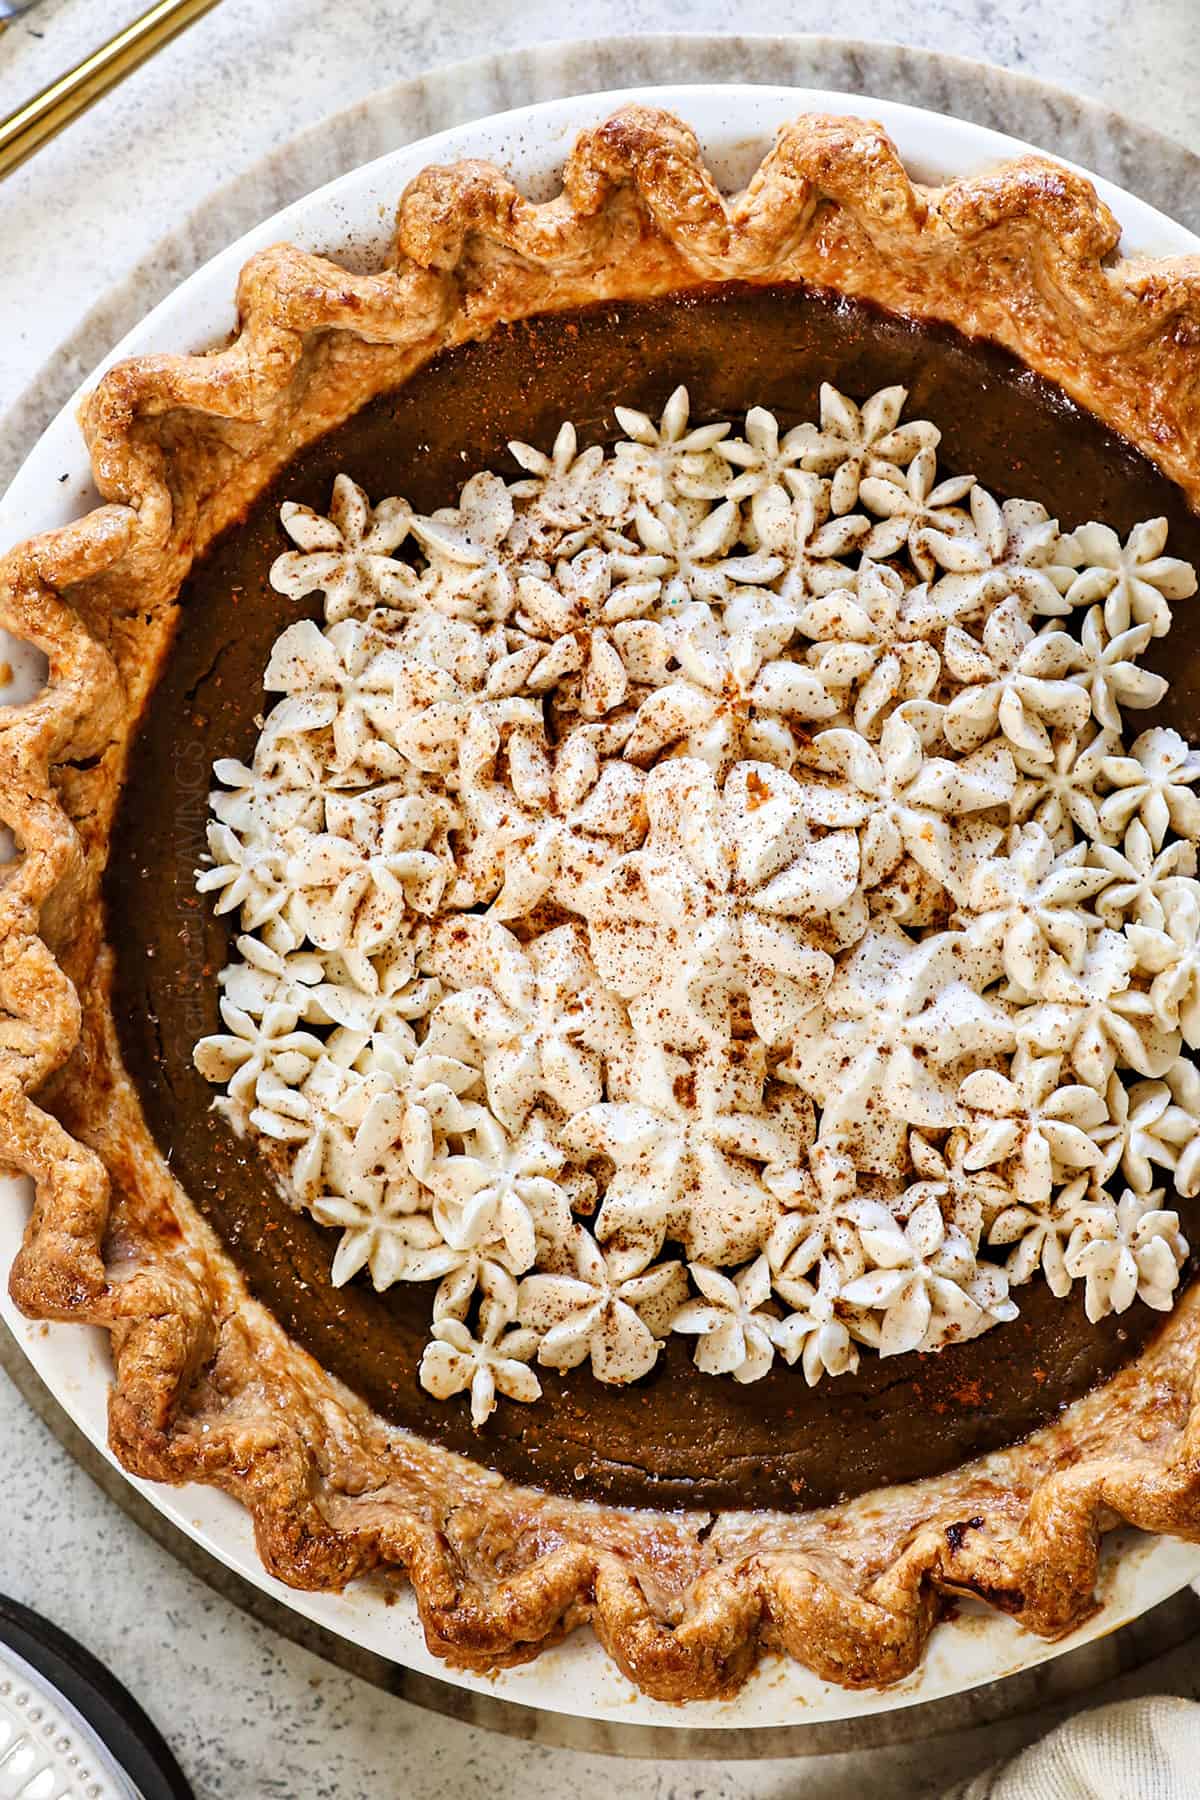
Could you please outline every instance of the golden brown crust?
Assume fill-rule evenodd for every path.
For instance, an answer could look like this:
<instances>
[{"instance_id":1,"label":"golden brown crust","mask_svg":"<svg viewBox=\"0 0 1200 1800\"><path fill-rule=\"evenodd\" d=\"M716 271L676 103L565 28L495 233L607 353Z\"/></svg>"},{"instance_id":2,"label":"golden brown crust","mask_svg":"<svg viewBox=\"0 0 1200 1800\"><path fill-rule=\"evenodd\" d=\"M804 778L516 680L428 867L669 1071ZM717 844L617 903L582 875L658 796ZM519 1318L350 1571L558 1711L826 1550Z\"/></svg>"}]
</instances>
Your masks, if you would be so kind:
<instances>
[{"instance_id":1,"label":"golden brown crust","mask_svg":"<svg viewBox=\"0 0 1200 1800\"><path fill-rule=\"evenodd\" d=\"M254 1302L153 1145L116 1049L98 891L136 714L169 648L174 597L190 563L298 449L444 347L510 319L612 297L637 298L715 280L806 280L996 339L1132 440L1200 505L1200 262L1114 263L1119 228L1083 178L1034 156L940 190L913 184L880 128L854 120L806 116L786 128L742 195L722 198L687 127L672 116L633 106L582 135L567 161L562 195L533 206L497 170L477 162L425 171L402 197L390 266L363 277L284 245L256 255L241 274L238 335L212 355L140 357L109 372L81 415L104 505L83 520L20 546L0 562L0 620L46 652L50 679L39 697L0 718L0 811L21 852L0 890L0 1153L34 1180L38 1197L10 1288L30 1316L95 1322L113 1335L112 1445L126 1467L151 1480L213 1482L249 1506L266 1567L294 1586L335 1588L372 1571L407 1573L431 1649L461 1667L484 1670L527 1658L587 1619L630 1680L659 1699L715 1698L737 1690L763 1649L781 1649L832 1681L861 1687L896 1680L915 1667L945 1594L977 1593L1046 1637L1067 1632L1091 1610L1100 1530L1114 1521L1200 1537L1199 1297L1193 1288L1145 1356L1029 1442L947 1476L808 1515L663 1515L576 1504L523 1490L452 1454L389 1429L305 1355Z\"/></svg>"}]
</instances>

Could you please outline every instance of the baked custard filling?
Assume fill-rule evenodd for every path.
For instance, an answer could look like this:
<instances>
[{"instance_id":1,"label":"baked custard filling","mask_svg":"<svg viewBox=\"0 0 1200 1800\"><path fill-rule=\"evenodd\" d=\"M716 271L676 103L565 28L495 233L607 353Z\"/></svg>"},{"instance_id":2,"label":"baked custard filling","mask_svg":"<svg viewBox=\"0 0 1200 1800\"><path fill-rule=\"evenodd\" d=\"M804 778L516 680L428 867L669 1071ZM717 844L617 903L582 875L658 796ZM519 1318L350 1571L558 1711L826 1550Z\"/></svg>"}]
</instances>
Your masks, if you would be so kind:
<instances>
[{"instance_id":1,"label":"baked custard filling","mask_svg":"<svg viewBox=\"0 0 1200 1800\"><path fill-rule=\"evenodd\" d=\"M1194 590L1200 535L1177 490L1128 446L996 348L801 288L725 288L532 320L454 350L303 454L189 578L177 641L143 723L109 875L124 1056L171 1164L291 1334L391 1418L527 1480L618 1500L801 1507L943 1469L1024 1435L1135 1352L1189 1273L1180 1214L1200 1186L1198 794L1200 759L1186 740L1193 661L1167 630Z\"/></svg>"}]
</instances>

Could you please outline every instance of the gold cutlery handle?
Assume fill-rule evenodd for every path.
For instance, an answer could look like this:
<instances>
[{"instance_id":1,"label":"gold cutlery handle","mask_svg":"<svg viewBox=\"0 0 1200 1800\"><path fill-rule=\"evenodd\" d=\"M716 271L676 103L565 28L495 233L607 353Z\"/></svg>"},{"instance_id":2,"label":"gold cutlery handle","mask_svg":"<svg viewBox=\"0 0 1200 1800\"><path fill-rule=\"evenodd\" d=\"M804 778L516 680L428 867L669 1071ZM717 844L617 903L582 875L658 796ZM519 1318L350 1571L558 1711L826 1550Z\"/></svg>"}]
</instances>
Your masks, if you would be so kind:
<instances>
[{"instance_id":1,"label":"gold cutlery handle","mask_svg":"<svg viewBox=\"0 0 1200 1800\"><path fill-rule=\"evenodd\" d=\"M13 171L44 143L194 21L217 4L217 0L159 0L147 12L0 123L0 179Z\"/></svg>"}]
</instances>

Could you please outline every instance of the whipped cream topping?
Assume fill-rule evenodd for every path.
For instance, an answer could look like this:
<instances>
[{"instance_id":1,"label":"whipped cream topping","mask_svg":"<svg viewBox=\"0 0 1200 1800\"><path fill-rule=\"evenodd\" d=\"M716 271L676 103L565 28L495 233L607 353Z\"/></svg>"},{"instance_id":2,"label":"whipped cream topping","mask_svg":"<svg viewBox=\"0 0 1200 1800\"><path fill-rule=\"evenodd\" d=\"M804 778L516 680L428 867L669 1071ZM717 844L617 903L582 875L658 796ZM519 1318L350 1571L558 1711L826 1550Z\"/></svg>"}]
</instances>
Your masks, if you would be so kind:
<instances>
[{"instance_id":1,"label":"whipped cream topping","mask_svg":"<svg viewBox=\"0 0 1200 1800\"><path fill-rule=\"evenodd\" d=\"M1165 1192L1200 1193L1200 884L1200 752L1163 727L1125 735L1124 715L1160 701L1166 684L1137 661L1197 586L1155 519L1121 539L1101 522L1064 532L1035 500L993 498L970 475L939 472L937 426L903 419L904 390L889 387L859 405L825 386L818 419L783 433L769 411L694 426L681 388L658 420L618 407L619 442L582 448L566 423L548 452L514 443L519 479L476 473L455 504L426 517L338 477L327 517L287 503L273 583L286 596L324 595L324 622L296 621L277 640L263 678L271 704L250 765L220 760L200 890L239 924L235 955L220 975L222 1028L194 1056L237 1129L257 1137L285 1194L339 1234L331 1279L430 1284L430 1331L419 1378L437 1398L466 1393L478 1428L498 1402L539 1397L538 1365L627 1384L649 1372L672 1331L687 1337L702 1371L753 1383L782 1358L810 1383L856 1369L861 1355L938 1349L1015 1318L1022 1284L1044 1278L1058 1296L1082 1281L1088 1315L1172 1304L1187 1250Z\"/></svg>"}]
</instances>

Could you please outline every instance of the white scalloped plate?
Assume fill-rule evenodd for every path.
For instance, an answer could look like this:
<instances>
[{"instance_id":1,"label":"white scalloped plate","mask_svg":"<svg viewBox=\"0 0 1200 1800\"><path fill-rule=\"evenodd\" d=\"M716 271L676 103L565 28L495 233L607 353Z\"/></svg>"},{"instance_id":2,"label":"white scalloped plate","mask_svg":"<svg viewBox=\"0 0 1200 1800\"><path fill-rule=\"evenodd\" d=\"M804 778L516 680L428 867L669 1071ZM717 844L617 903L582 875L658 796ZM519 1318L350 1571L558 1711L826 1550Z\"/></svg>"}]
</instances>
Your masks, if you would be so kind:
<instances>
[{"instance_id":1,"label":"white scalloped plate","mask_svg":"<svg viewBox=\"0 0 1200 1800\"><path fill-rule=\"evenodd\" d=\"M171 1489L135 1481L133 1485L203 1547L279 1601L361 1646L419 1671L516 1703L618 1723L739 1729L842 1719L941 1698L1025 1669L1120 1626L1200 1576L1200 1547L1123 1531L1106 1540L1100 1579L1101 1610L1082 1630L1048 1646L988 1609L964 1604L955 1625L936 1628L919 1671L884 1692L852 1692L826 1684L792 1662L767 1657L735 1700L674 1707L642 1697L621 1675L589 1632L582 1631L525 1666L482 1678L449 1670L427 1651L411 1597L389 1606L365 1583L341 1595L298 1593L270 1579L260 1565L246 1513L225 1495L202 1487ZM364 268L383 257L396 200L405 184L429 163L480 155L505 166L522 189L539 200L554 193L566 150L577 132L635 97L676 111L695 127L718 178L731 189L744 183L782 122L804 110L833 111L881 120L915 177L934 181L979 171L1031 148L1001 134L924 110L854 95L793 88L688 86L575 97L505 113L428 138L355 170L276 215L191 276L112 351L84 387L120 357L155 351L191 351L221 340L235 325L233 297L237 272L249 254L283 237ZM77 516L98 501L71 402L48 428L0 504L0 548ZM106 1403L110 1366L106 1334L79 1326L32 1324L16 1312L5 1290L0 1309L41 1377L89 1439L106 1454ZM1124 252L1163 255L1200 252L1200 239L1124 191L1093 175L1096 188L1122 223ZM29 1183L0 1178L0 1266L9 1267L28 1215ZM35 657L18 646L7 650L16 676L0 700L24 696L38 677Z\"/></svg>"}]
</instances>

